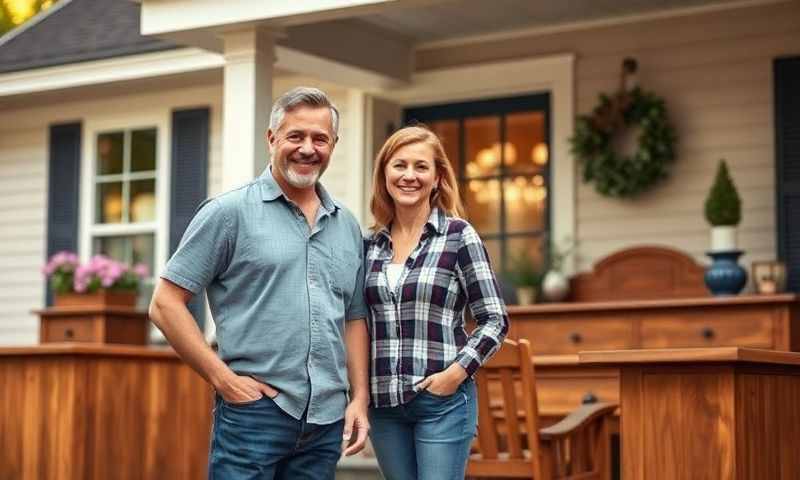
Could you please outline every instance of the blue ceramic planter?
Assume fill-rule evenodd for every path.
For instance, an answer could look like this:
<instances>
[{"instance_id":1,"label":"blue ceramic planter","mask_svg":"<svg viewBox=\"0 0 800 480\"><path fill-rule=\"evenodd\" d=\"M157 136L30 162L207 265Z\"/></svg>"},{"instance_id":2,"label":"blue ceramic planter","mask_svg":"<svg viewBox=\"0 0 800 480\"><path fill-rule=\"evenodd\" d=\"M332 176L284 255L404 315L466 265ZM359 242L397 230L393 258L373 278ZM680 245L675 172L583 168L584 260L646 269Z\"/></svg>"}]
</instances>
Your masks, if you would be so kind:
<instances>
[{"instance_id":1,"label":"blue ceramic planter","mask_svg":"<svg viewBox=\"0 0 800 480\"><path fill-rule=\"evenodd\" d=\"M707 252L707 255L712 258L712 263L706 270L704 278L707 287L713 295L721 296L728 295L737 295L744 287L747 281L747 271L738 264L738 258L744 253L739 250L730 250L732 251L711 252Z\"/></svg>"}]
</instances>

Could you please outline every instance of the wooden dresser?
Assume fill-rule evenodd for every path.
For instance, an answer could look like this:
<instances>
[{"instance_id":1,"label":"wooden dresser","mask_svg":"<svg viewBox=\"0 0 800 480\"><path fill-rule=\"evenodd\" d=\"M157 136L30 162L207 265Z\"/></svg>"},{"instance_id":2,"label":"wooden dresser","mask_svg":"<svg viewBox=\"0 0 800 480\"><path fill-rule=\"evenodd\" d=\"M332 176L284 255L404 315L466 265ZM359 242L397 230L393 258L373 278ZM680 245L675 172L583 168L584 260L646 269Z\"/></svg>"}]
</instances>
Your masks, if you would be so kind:
<instances>
[{"instance_id":1,"label":"wooden dresser","mask_svg":"<svg viewBox=\"0 0 800 480\"><path fill-rule=\"evenodd\" d=\"M703 284L704 268L683 253L660 247L638 247L612 254L596 264L592 272L582 273L572 279L573 300L569 302L508 307L511 324L509 338L530 340L534 351L540 408L543 415L557 418L568 413L584 401L594 400L619 402L619 372L613 368L589 368L579 364L577 352L589 350L603 350L733 346L790 351L800 350L800 303L796 294L758 295L742 295L730 297L711 297Z\"/></svg>"}]
</instances>

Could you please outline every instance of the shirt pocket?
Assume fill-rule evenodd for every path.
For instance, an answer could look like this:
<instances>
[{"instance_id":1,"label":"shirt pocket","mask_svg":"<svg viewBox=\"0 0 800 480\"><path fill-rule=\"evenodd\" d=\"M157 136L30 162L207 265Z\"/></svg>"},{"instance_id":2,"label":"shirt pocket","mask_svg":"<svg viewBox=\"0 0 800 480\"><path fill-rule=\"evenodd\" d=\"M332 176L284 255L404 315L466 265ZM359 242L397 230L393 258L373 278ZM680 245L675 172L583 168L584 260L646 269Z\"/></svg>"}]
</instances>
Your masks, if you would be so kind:
<instances>
[{"instance_id":1,"label":"shirt pocket","mask_svg":"<svg viewBox=\"0 0 800 480\"><path fill-rule=\"evenodd\" d=\"M331 255L331 267L330 286L335 293L347 299L352 298L357 281L358 276L361 275L360 267L362 262L360 256L353 251L345 249L336 250L332 248Z\"/></svg>"}]
</instances>

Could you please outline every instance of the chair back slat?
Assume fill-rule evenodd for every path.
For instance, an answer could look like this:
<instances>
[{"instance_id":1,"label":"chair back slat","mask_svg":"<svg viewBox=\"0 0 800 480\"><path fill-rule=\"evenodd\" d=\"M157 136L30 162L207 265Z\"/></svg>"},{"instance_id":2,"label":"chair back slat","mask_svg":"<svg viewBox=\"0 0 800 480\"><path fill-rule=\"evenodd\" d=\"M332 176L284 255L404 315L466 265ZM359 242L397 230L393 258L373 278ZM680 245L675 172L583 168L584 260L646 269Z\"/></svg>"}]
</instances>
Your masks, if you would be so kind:
<instances>
[{"instance_id":1,"label":"chair back slat","mask_svg":"<svg viewBox=\"0 0 800 480\"><path fill-rule=\"evenodd\" d=\"M482 369L476 375L477 382L478 402L478 445L482 458L489 460L496 460L498 457L498 448L496 423L492 417L490 405L490 398L488 390L487 372Z\"/></svg>"},{"instance_id":2,"label":"chair back slat","mask_svg":"<svg viewBox=\"0 0 800 480\"><path fill-rule=\"evenodd\" d=\"M479 407L478 446L481 455L471 458L467 471L479 476L477 472L492 471L491 475L500 477L517 476L539 479L541 475L539 451L538 413L530 345L526 340L514 341L506 340L501 348L476 374ZM498 463L498 458L503 458L502 462Z\"/></svg>"},{"instance_id":3,"label":"chair back slat","mask_svg":"<svg viewBox=\"0 0 800 480\"><path fill-rule=\"evenodd\" d=\"M522 459L524 457L521 445L521 439L518 418L518 412L516 396L516 392L512 370L509 368L502 368L500 371L500 381L502 386L503 408L505 423L505 431L510 458L515 459Z\"/></svg>"}]
</instances>

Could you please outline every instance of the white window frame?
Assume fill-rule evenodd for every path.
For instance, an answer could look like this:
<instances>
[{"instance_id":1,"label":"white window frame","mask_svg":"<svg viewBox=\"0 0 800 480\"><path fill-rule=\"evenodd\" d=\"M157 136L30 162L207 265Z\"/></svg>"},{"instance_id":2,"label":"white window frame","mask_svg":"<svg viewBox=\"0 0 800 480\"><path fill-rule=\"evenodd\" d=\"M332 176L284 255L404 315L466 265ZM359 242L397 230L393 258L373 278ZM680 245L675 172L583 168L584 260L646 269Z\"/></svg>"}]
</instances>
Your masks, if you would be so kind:
<instances>
[{"instance_id":1,"label":"white window frame","mask_svg":"<svg viewBox=\"0 0 800 480\"><path fill-rule=\"evenodd\" d=\"M170 184L170 141L171 135L169 111L162 114L146 115L134 115L85 119L84 123L81 174L79 255L82 261L88 261L92 255L92 241L96 235L130 235L140 233L154 233L154 265L153 278L158 278L161 269L168 259ZM134 224L95 224L97 156L97 139L100 134L118 131L129 131L155 128L156 134L156 221Z\"/></svg>"}]
</instances>

